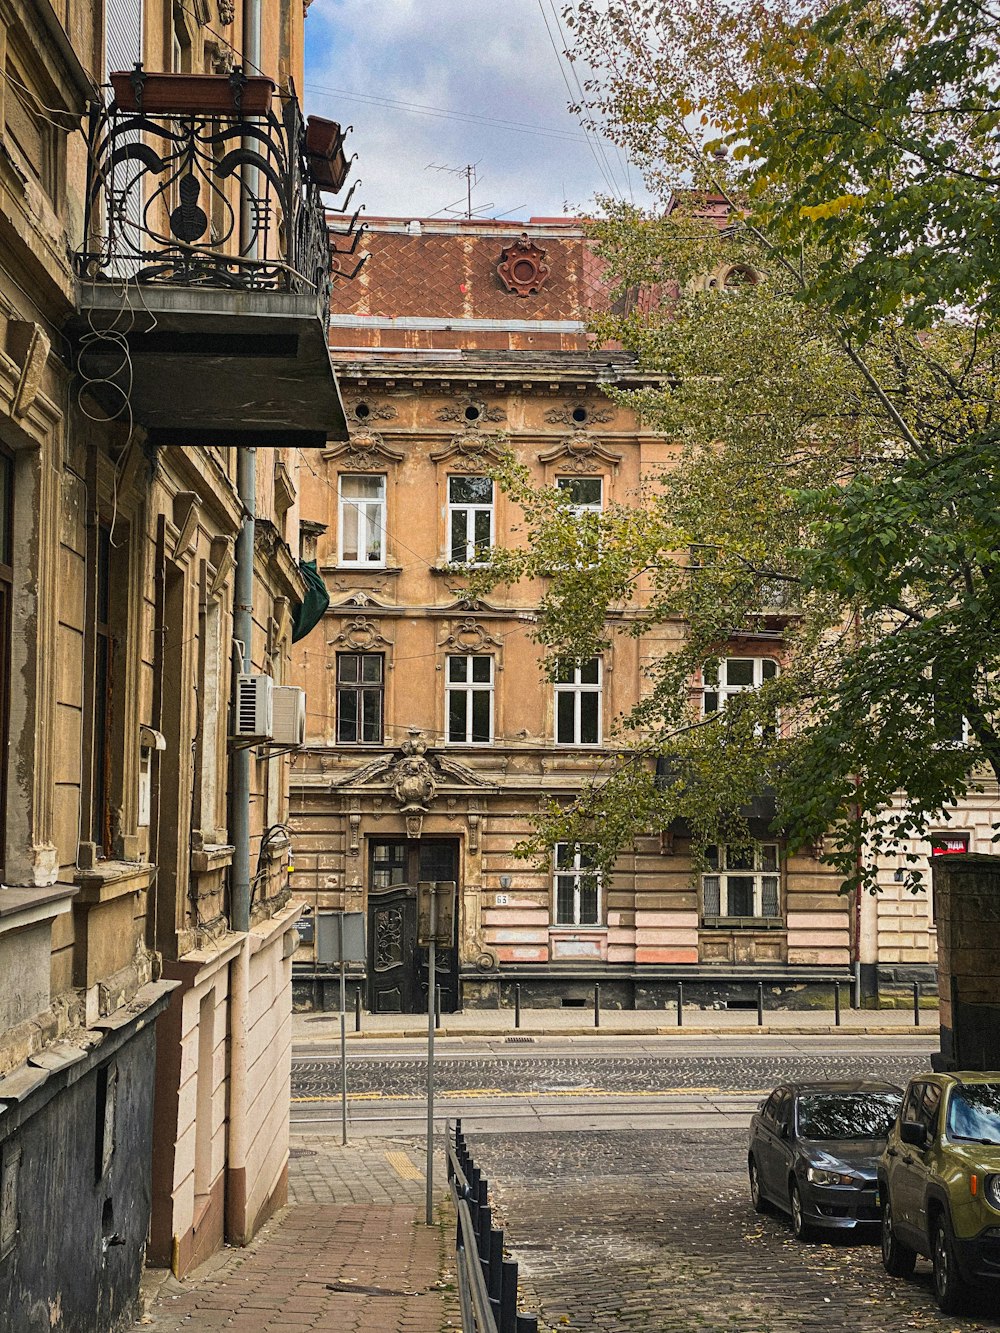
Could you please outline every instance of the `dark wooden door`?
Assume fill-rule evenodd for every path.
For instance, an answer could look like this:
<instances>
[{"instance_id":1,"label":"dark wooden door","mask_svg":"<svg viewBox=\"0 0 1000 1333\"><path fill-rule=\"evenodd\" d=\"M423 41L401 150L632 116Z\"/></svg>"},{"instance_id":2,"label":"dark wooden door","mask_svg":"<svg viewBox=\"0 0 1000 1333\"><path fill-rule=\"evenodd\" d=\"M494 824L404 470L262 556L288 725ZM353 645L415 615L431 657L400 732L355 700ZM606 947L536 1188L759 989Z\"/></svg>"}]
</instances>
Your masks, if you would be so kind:
<instances>
[{"instance_id":1,"label":"dark wooden door","mask_svg":"<svg viewBox=\"0 0 1000 1333\"><path fill-rule=\"evenodd\" d=\"M417 947L417 883L424 880L457 880L459 842L455 839L383 839L369 842L368 938L368 1007L371 1013L421 1013L427 1010L428 950ZM436 955L436 981L441 990L441 1012L454 1012L458 1002L457 910L454 935L450 947L438 947Z\"/></svg>"}]
</instances>

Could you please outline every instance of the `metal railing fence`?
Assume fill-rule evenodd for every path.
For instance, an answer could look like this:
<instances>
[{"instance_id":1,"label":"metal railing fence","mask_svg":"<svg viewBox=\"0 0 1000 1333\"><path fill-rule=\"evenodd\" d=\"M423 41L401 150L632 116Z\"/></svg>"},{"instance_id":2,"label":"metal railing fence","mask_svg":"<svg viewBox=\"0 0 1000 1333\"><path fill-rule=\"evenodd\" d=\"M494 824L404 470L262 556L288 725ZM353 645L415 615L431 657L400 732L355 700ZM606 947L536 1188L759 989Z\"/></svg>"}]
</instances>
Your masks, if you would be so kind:
<instances>
[{"instance_id":1,"label":"metal railing fence","mask_svg":"<svg viewBox=\"0 0 1000 1333\"><path fill-rule=\"evenodd\" d=\"M492 1227L492 1210L489 1200L488 1182L474 1162L461 1129L461 1120L447 1124L447 1158L449 1186L457 1217L456 1236L456 1269L463 1333L538 1333L538 1315L517 1312L518 1264L504 1258L504 1231Z\"/></svg>"}]
</instances>

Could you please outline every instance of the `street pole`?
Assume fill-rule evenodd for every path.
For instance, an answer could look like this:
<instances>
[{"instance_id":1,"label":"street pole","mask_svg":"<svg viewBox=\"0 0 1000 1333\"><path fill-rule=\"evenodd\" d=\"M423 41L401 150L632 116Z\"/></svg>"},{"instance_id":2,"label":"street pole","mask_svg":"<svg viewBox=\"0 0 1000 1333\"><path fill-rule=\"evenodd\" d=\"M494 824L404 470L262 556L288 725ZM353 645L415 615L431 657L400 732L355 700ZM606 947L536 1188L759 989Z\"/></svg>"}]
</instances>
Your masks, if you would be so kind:
<instances>
[{"instance_id":1,"label":"street pole","mask_svg":"<svg viewBox=\"0 0 1000 1333\"><path fill-rule=\"evenodd\" d=\"M341 1095L342 1145L347 1145L347 1076L346 1053L346 996L345 973L345 922L343 912L339 916L340 1021L341 1067Z\"/></svg>"},{"instance_id":2,"label":"street pole","mask_svg":"<svg viewBox=\"0 0 1000 1333\"><path fill-rule=\"evenodd\" d=\"M431 887L430 902L428 988L427 1120L425 1221L428 1226L433 1223L433 1146L434 1078L435 998L436 976L436 941L438 904L436 882Z\"/></svg>"}]
</instances>

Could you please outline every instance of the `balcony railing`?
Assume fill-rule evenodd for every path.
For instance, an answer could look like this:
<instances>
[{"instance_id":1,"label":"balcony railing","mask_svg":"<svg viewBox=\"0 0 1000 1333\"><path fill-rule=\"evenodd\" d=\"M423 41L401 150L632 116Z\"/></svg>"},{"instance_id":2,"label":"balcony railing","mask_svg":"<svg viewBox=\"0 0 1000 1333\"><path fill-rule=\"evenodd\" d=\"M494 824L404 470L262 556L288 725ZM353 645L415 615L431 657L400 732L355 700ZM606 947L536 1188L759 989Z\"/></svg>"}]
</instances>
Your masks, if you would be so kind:
<instances>
[{"instance_id":1,"label":"balcony railing","mask_svg":"<svg viewBox=\"0 0 1000 1333\"><path fill-rule=\"evenodd\" d=\"M89 133L89 159L84 248L76 255L77 271L83 282L167 287L189 287L315 295L324 327L328 321L333 245L319 186L311 176L302 116L295 96L267 99L267 107L249 112L237 93L221 111L216 104L152 112L144 107L141 83L161 76L133 73L140 95L130 111L117 100L93 113ZM360 233L353 231L357 213L342 235L355 238L346 253L354 253ZM333 264L344 277L343 264Z\"/></svg>"}]
</instances>

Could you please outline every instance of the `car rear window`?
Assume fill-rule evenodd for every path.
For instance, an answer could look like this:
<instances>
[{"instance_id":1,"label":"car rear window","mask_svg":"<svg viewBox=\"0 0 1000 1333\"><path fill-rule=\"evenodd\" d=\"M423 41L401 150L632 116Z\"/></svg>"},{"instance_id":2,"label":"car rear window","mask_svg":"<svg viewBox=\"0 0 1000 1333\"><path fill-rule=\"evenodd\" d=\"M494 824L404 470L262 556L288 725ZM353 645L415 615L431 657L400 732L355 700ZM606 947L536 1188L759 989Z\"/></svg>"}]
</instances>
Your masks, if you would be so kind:
<instances>
[{"instance_id":1,"label":"car rear window","mask_svg":"<svg viewBox=\"0 0 1000 1333\"><path fill-rule=\"evenodd\" d=\"M798 1132L801 1137L824 1140L878 1137L886 1137L899 1109L902 1094L890 1092L857 1092L829 1094L804 1094L798 1100Z\"/></svg>"},{"instance_id":2,"label":"car rear window","mask_svg":"<svg viewBox=\"0 0 1000 1333\"><path fill-rule=\"evenodd\" d=\"M1000 1145L1000 1083L983 1083L961 1086L954 1089L949 1105L947 1129L950 1138Z\"/></svg>"}]
</instances>

